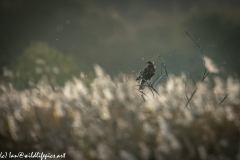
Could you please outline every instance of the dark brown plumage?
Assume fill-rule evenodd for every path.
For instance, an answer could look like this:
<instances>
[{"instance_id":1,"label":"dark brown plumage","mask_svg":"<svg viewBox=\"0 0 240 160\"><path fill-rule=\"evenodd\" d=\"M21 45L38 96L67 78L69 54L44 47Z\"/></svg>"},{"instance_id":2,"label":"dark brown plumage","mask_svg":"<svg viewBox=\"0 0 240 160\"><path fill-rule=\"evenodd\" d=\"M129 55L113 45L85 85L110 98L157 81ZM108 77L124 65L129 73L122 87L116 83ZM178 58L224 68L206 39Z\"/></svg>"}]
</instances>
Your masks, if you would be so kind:
<instances>
[{"instance_id":1,"label":"dark brown plumage","mask_svg":"<svg viewBox=\"0 0 240 160\"><path fill-rule=\"evenodd\" d=\"M150 78L152 77L155 75L156 67L155 65L154 67L154 63L153 61L150 61L146 62L147 65L144 69L139 72L140 74L136 79L136 80L140 80L140 83L139 90L142 90L144 87L143 83L144 85L145 81L152 79Z\"/></svg>"}]
</instances>

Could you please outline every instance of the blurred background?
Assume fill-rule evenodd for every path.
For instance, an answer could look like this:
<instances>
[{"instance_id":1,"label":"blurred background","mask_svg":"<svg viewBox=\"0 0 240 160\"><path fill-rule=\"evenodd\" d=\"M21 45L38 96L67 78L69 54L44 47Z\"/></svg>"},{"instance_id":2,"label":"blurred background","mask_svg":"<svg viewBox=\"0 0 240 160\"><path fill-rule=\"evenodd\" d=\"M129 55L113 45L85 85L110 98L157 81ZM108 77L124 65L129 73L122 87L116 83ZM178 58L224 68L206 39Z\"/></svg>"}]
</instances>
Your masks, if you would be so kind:
<instances>
[{"instance_id":1,"label":"blurred background","mask_svg":"<svg viewBox=\"0 0 240 160\"><path fill-rule=\"evenodd\" d=\"M72 57L73 61L68 63L75 65L74 67L70 67L72 71L80 70L88 74L93 71L93 65L98 64L104 68L110 75L116 75L120 72L131 74L132 70L140 70L144 66L146 61L161 53L163 59L168 67L169 72L179 75L182 72L187 72L196 73L202 70L200 58L201 58L200 51L197 47L185 33L186 30L201 46L205 55L211 58L218 64L222 63L227 57L227 64L222 68L223 73L231 74L236 77L240 72L239 42L240 30L240 4L237 0L227 1L197 1L185 0L180 2L175 0L165 1L147 1L143 0L137 1L130 1L124 0L120 2L116 1L72 0L62 0L52 1L44 0L40 1L24 0L1 0L0 5L1 12L0 19L1 23L0 28L1 32L0 43L1 52L0 55L0 67L7 67L14 71L18 70L21 63L27 65L27 69L32 68L36 69L36 63L23 62L29 57L22 58L32 48L31 54L32 58L30 61L39 58L35 53L43 48L53 49L63 56ZM58 68L57 61L54 57L49 63ZM20 72L25 72L24 65ZM47 55L41 59L49 59Z\"/></svg>"},{"instance_id":2,"label":"blurred background","mask_svg":"<svg viewBox=\"0 0 240 160\"><path fill-rule=\"evenodd\" d=\"M239 82L240 68L239 40L240 34L240 2L236 0L203 0L199 1L187 0L146 0L130 1L126 0L116 1L100 0L0 0L0 141L0 151L29 153L37 151L46 153L57 154L67 153L66 159L75 160L162 160L167 159L178 160L240 160L240 86ZM155 86L160 95L153 95L147 88L143 91L149 96L145 103L136 88L137 83L131 71L143 69L145 62L160 54L167 68L169 79L165 77ZM210 73L204 81L200 80L204 71L200 49L185 32L186 30L201 47L205 57L206 66ZM192 79L186 73L191 74L197 85L197 90L190 103L186 106L188 100L194 92L195 86ZM160 74L160 66L157 62L157 75Z\"/></svg>"}]
</instances>

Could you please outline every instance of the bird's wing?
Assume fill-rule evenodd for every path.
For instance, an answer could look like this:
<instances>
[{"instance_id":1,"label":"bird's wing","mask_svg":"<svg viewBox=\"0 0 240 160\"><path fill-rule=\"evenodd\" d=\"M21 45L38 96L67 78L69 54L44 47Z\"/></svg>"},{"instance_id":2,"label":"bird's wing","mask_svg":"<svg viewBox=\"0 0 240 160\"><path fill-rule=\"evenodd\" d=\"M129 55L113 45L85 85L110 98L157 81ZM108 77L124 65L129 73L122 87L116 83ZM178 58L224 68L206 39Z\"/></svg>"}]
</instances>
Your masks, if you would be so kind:
<instances>
[{"instance_id":1,"label":"bird's wing","mask_svg":"<svg viewBox=\"0 0 240 160\"><path fill-rule=\"evenodd\" d=\"M145 67L145 68L139 71L140 76L139 77L138 76L136 80L138 80L144 78L144 77L147 73L148 71L148 67Z\"/></svg>"},{"instance_id":2,"label":"bird's wing","mask_svg":"<svg viewBox=\"0 0 240 160\"><path fill-rule=\"evenodd\" d=\"M147 67L145 67L142 72L143 77L144 76L148 74L149 70L149 68Z\"/></svg>"}]
</instances>

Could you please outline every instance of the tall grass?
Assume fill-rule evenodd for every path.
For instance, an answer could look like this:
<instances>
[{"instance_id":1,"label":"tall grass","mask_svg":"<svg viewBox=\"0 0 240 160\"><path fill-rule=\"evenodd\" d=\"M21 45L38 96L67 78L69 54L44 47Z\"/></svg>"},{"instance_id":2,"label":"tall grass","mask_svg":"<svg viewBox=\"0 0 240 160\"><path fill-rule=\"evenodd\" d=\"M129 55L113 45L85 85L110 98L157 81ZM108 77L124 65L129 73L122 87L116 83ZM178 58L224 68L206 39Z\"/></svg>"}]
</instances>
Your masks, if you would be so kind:
<instances>
[{"instance_id":1,"label":"tall grass","mask_svg":"<svg viewBox=\"0 0 240 160\"><path fill-rule=\"evenodd\" d=\"M163 160L168 159L172 160L205 159L211 160L224 159L233 159L240 160L240 84L234 79L230 77L225 81L214 75L212 79L209 76L202 82L197 82L198 89L189 105L185 107L187 102L186 94L190 94L193 89L190 85L185 90L185 84L187 76L183 74L180 76L169 75L169 80L165 83L159 83L157 90L160 96L156 95L153 98L150 91L145 93L149 95L145 103L136 89L136 82L132 76L122 75L112 78L107 75L100 67L96 65L95 70L97 76L93 81L90 87L86 87L81 78L74 78L74 81L67 82L63 88L55 84L54 91L47 78L43 78L40 82L31 88L23 91L17 91L10 85L1 85L0 96L0 151L23 152L27 153L37 151L56 154L65 152L68 155L66 159L83 160ZM229 97L222 101L227 92ZM215 83L211 84L211 80Z\"/></svg>"}]
</instances>

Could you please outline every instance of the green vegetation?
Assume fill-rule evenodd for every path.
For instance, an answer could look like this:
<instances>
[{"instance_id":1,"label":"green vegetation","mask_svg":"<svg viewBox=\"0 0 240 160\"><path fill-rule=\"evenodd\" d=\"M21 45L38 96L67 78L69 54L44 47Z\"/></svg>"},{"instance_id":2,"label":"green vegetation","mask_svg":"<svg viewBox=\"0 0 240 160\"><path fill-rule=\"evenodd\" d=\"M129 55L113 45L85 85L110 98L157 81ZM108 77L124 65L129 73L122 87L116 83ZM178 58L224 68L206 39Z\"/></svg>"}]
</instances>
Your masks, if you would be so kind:
<instances>
[{"instance_id":1,"label":"green vegetation","mask_svg":"<svg viewBox=\"0 0 240 160\"><path fill-rule=\"evenodd\" d=\"M37 42L31 44L17 60L16 64L13 68L13 72L11 76L6 77L8 82L12 82L17 88L21 89L28 88L30 83L36 84L43 76L46 76L51 84L56 83L62 85L73 76L79 76L80 70L75 60L71 55L67 55L54 48L49 46L45 43L41 42Z\"/></svg>"}]
</instances>

